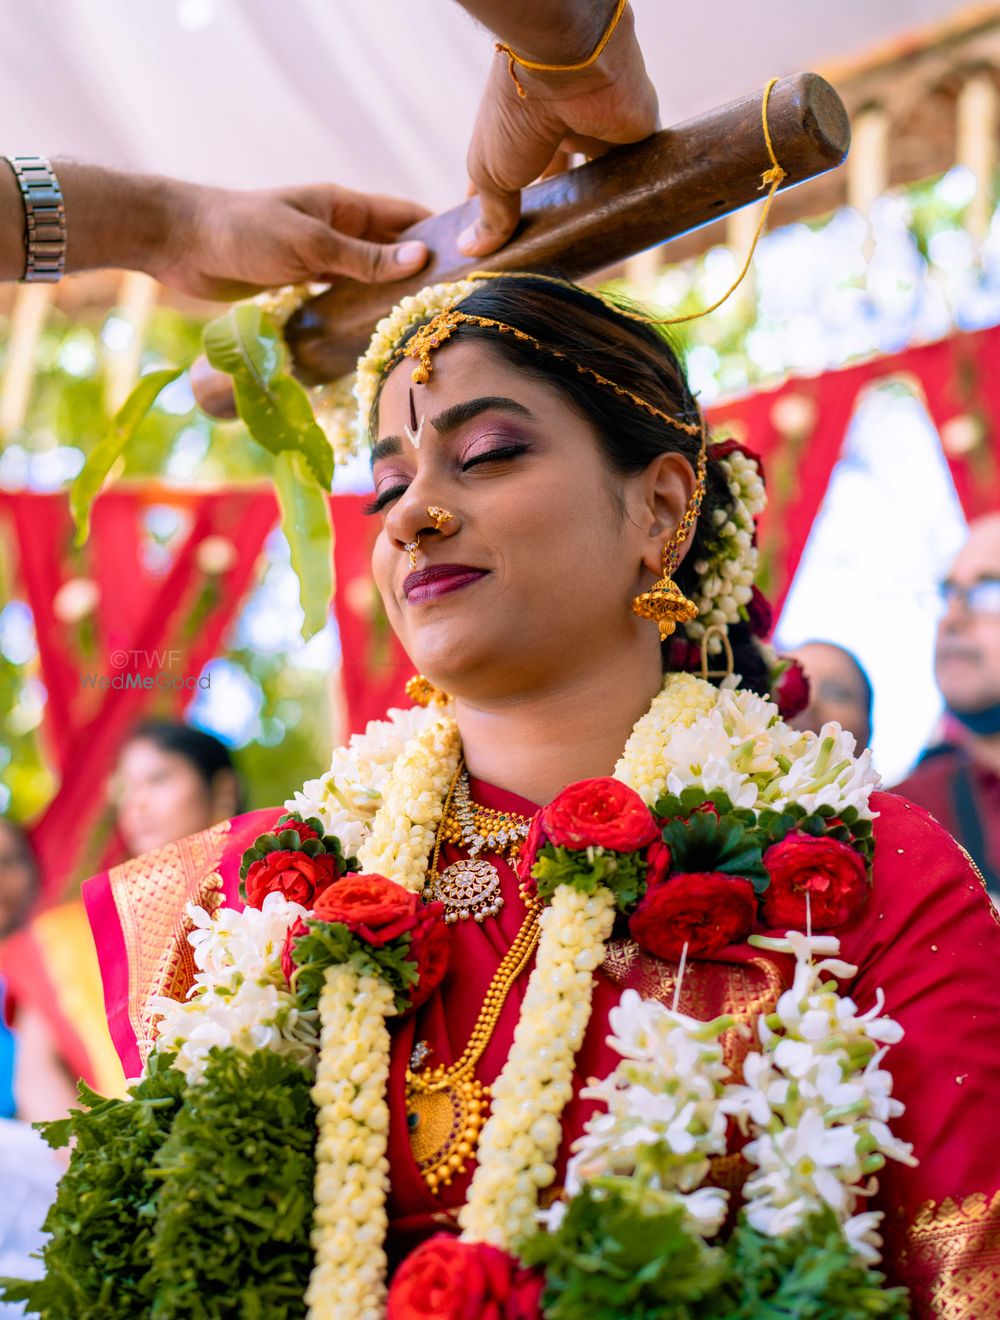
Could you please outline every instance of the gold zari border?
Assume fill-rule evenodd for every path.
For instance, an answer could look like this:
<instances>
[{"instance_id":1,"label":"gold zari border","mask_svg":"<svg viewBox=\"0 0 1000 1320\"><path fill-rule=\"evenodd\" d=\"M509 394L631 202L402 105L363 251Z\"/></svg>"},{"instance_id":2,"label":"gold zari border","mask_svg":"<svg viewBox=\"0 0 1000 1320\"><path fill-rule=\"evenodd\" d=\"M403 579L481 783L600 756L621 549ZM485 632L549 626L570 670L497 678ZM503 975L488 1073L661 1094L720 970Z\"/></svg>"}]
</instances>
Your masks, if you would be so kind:
<instances>
[{"instance_id":1,"label":"gold zari border","mask_svg":"<svg viewBox=\"0 0 1000 1320\"><path fill-rule=\"evenodd\" d=\"M905 1247L900 1263L900 1273L913 1290L914 1299L924 1304L915 1313L934 1317L938 1320L996 1320L1000 1315L1000 1195L1000 1191L992 1194L975 1193L957 1201L949 1197L940 1203L927 1202L920 1207L906 1232Z\"/></svg>"},{"instance_id":2,"label":"gold zari border","mask_svg":"<svg viewBox=\"0 0 1000 1320\"><path fill-rule=\"evenodd\" d=\"M229 820L110 869L109 881L124 940L128 965L129 1018L143 1065L155 1039L154 1017L147 1004L152 995L182 999L193 981L194 972L193 953L186 937L194 927L184 912L189 901L214 911L222 902L222 879L217 870L230 830Z\"/></svg>"}]
</instances>

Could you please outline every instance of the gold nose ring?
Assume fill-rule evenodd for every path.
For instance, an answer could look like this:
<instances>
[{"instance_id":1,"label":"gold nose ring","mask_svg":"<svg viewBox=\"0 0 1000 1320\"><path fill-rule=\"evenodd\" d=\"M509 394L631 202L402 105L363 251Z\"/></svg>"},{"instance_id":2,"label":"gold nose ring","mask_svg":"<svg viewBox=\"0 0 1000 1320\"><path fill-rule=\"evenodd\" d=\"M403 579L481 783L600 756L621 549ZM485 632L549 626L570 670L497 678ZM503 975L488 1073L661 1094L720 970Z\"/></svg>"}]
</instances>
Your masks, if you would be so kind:
<instances>
[{"instance_id":1,"label":"gold nose ring","mask_svg":"<svg viewBox=\"0 0 1000 1320\"><path fill-rule=\"evenodd\" d=\"M446 524L453 520L454 515L445 508L438 506L428 506L427 510L428 514L434 523L436 530L440 531Z\"/></svg>"},{"instance_id":2,"label":"gold nose ring","mask_svg":"<svg viewBox=\"0 0 1000 1320\"><path fill-rule=\"evenodd\" d=\"M412 542L405 544L404 549L408 556L411 570L416 570L416 556L419 545L420 535L418 534Z\"/></svg>"}]
</instances>

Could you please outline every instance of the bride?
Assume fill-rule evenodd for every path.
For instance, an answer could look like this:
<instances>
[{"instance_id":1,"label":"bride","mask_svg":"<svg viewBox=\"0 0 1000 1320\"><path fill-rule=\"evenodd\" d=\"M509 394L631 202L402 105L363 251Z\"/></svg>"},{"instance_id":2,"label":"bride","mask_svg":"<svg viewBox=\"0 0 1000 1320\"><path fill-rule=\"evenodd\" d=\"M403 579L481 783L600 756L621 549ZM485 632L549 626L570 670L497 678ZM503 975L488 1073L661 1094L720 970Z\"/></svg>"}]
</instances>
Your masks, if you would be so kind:
<instances>
[{"instance_id":1,"label":"bride","mask_svg":"<svg viewBox=\"0 0 1000 1320\"><path fill-rule=\"evenodd\" d=\"M711 442L674 351L646 316L555 278L485 277L423 292L381 323L359 371L357 393L371 442L376 581L392 626L422 678L412 689L421 702L337 751L330 772L289 797L290 820L260 811L88 882L87 900L102 956L110 1021L128 1072L168 1045L191 1080L202 1077L210 1044L246 1046L246 1026L197 1016L233 965L205 951L237 928L240 880L254 920L277 921L276 948L303 911L345 922L346 903L375 901L339 876L349 858L433 905L408 921L440 913L437 954L421 959L420 1005L399 1016L385 1000L387 1066L363 1083L371 1105L354 1123L366 1142L388 1122L387 1142L361 1145L371 1166L352 1202L341 1177L351 1128L331 1118L354 1028L346 1003L383 993L327 974L319 998L320 1038L285 1014L250 1024L318 1069L313 1098L320 1111L313 1279L308 1297L314 1315L380 1315L382 1215L390 1273L397 1268L389 1315L431 1314L448 1277L447 1233L512 1252L545 1209L556 1237L593 1167L620 1174L629 1162L594 1118L619 1106L613 1084L586 1085L651 1047L657 1001L679 1031L729 1014L716 1033L718 1078L705 1094L737 1094L745 1059L767 1059L769 1033L809 1031L789 1007L818 966L840 980L837 1013L888 1050L863 1143L835 1160L819 1143L768 1166L766 1125L755 1129L740 1098L705 1122L717 1141L680 1192L721 1188L758 1206L752 1223L780 1238L810 1198L835 1212L858 1259L878 1260L879 1210L889 1279L909 1286L916 1315L986 1316L999 1308L1000 1161L989 1138L1000 1079L992 974L1000 957L996 917L968 857L924 811L878 789L870 761L836 725L818 735L794 733L766 699L782 668L764 643L769 611L753 584L763 485L754 456L732 441ZM496 1308L450 1314L529 1314L516 1281ZM857 1092L819 1128L854 1120ZM380 1049L369 1008L358 1038ZM183 904L197 901L192 955Z\"/></svg>"}]
</instances>

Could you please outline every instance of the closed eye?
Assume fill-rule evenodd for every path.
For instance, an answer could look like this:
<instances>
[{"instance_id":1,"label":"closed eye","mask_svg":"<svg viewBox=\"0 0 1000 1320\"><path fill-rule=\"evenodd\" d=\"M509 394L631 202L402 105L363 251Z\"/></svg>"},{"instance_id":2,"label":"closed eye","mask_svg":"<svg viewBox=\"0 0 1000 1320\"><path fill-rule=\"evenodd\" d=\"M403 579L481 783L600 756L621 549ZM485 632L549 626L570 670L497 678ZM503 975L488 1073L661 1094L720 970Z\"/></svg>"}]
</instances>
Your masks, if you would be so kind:
<instances>
[{"instance_id":1,"label":"closed eye","mask_svg":"<svg viewBox=\"0 0 1000 1320\"><path fill-rule=\"evenodd\" d=\"M407 486L402 484L398 484L386 488L378 494L375 499L365 505L363 509L364 516L375 515L381 512L393 501L405 493Z\"/></svg>"},{"instance_id":2,"label":"closed eye","mask_svg":"<svg viewBox=\"0 0 1000 1320\"><path fill-rule=\"evenodd\" d=\"M515 444L498 447L475 454L462 463L462 470L466 471L476 466L495 461L501 462L512 459L528 450L529 446L525 444ZM376 515L383 511L389 504L403 495L408 487L404 483L389 486L377 494L374 500L364 506L364 515Z\"/></svg>"},{"instance_id":3,"label":"closed eye","mask_svg":"<svg viewBox=\"0 0 1000 1320\"><path fill-rule=\"evenodd\" d=\"M523 444L514 444L512 445L502 446L475 454L466 460L462 466L464 471L477 465L496 460L500 461L513 458L527 451L530 446Z\"/></svg>"}]
</instances>

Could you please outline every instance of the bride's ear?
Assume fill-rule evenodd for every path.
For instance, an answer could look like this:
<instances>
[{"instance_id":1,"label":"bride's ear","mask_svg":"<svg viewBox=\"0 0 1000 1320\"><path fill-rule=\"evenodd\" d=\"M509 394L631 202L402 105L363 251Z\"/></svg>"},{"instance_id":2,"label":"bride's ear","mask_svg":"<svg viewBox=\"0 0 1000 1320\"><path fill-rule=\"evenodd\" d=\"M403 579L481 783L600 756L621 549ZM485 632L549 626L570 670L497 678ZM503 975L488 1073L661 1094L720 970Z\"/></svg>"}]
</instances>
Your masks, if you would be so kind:
<instances>
[{"instance_id":1,"label":"bride's ear","mask_svg":"<svg viewBox=\"0 0 1000 1320\"><path fill-rule=\"evenodd\" d=\"M642 561L658 578L662 572L662 548L676 530L689 506L696 484L695 474L688 460L679 453L667 452L656 457L646 468L642 479L643 517L642 525L646 533ZM687 552L685 546L680 558Z\"/></svg>"}]
</instances>

